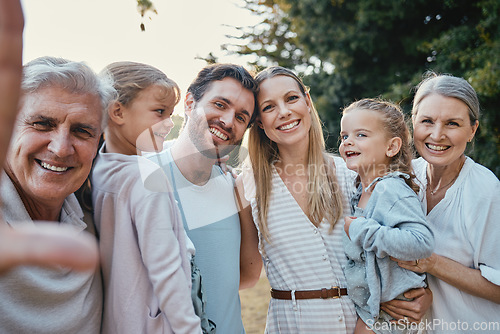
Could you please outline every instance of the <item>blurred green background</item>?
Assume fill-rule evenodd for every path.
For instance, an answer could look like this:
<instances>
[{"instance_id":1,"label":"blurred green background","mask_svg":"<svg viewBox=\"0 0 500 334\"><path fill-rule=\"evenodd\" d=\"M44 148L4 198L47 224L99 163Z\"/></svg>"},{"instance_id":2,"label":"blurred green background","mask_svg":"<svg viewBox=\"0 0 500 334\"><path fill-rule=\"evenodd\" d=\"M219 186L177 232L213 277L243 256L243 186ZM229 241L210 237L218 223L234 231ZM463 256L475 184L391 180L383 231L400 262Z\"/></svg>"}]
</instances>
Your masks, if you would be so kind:
<instances>
[{"instance_id":1,"label":"blurred green background","mask_svg":"<svg viewBox=\"0 0 500 334\"><path fill-rule=\"evenodd\" d=\"M248 66L256 71L271 65L280 65L295 70L310 88L310 93L324 123L328 150L337 151L341 109L356 99L368 97L381 97L400 103L408 115L410 111L415 85L419 83L424 73L429 70L465 78L476 90L480 100L482 113L474 144L468 155L500 176L500 141L499 137L500 114L497 110L500 106L500 0L284 0L280 1L262 0L242 0L240 4L260 18L262 22L254 26L235 27L231 42L220 47L228 53L253 56L255 60ZM210 54L204 59L208 62L216 62L217 58Z\"/></svg>"}]
</instances>

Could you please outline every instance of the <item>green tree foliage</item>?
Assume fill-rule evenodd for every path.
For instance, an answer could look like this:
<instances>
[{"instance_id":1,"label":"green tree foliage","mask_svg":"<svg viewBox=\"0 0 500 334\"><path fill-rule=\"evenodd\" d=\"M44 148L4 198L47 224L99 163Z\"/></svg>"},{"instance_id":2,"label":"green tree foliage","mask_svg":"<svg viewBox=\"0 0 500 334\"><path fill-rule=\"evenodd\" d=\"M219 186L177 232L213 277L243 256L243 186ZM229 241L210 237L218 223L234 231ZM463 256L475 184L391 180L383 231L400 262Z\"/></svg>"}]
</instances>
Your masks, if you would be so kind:
<instances>
[{"instance_id":1,"label":"green tree foliage","mask_svg":"<svg viewBox=\"0 0 500 334\"><path fill-rule=\"evenodd\" d=\"M137 0L137 8L142 18L144 18L146 14L150 12L156 14L157 14L157 12L152 1L148 0ZM145 26L144 22L141 22L140 27L141 31L145 31Z\"/></svg>"},{"instance_id":2,"label":"green tree foliage","mask_svg":"<svg viewBox=\"0 0 500 334\"><path fill-rule=\"evenodd\" d=\"M441 73L447 73L466 78L478 92L483 114L474 149L470 154L474 159L500 175L500 144L499 139L500 113L496 112L500 105L500 0L495 0L252 0L245 0L245 7L263 18L261 23L253 27L239 27L241 43L231 46L235 53L256 55L258 59L254 64L257 68L277 64L294 69L302 75L306 84L310 86L312 96L330 135L327 141L329 147L336 150L338 139L340 112L343 107L356 99L379 96L401 103L405 111L409 112L413 95L413 88L421 79L424 72L431 70Z\"/></svg>"},{"instance_id":3,"label":"green tree foliage","mask_svg":"<svg viewBox=\"0 0 500 334\"><path fill-rule=\"evenodd\" d=\"M183 125L184 121L184 117L179 115L173 114L171 118L174 124L174 125L170 132L166 138L167 142L169 140L173 140L177 138Z\"/></svg>"}]
</instances>

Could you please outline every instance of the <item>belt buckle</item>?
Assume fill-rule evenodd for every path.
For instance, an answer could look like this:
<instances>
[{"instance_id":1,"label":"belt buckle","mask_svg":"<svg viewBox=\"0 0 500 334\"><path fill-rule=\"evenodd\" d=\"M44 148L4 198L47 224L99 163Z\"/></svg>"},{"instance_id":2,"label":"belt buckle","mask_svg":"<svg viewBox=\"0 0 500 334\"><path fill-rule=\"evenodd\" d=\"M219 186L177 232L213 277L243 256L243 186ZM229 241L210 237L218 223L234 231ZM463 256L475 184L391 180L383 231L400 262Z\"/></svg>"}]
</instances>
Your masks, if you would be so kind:
<instances>
[{"instance_id":1,"label":"belt buckle","mask_svg":"<svg viewBox=\"0 0 500 334\"><path fill-rule=\"evenodd\" d=\"M333 287L332 285L331 289L336 289L337 291L337 296L334 296L331 298L336 299L341 297L341 288L339 286Z\"/></svg>"}]
</instances>

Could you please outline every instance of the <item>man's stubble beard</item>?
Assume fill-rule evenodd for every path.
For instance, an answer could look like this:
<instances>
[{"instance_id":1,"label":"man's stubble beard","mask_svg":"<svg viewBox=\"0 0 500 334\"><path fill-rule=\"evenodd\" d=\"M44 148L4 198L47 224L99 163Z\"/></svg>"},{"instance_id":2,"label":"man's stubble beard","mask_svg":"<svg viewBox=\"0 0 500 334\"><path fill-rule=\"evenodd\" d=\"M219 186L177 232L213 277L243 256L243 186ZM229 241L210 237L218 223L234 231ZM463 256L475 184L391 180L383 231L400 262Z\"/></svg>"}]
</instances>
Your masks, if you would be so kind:
<instances>
[{"instance_id":1,"label":"man's stubble beard","mask_svg":"<svg viewBox=\"0 0 500 334\"><path fill-rule=\"evenodd\" d=\"M195 116L191 116L190 121L187 125L187 130L191 141L198 151L200 153L204 156L211 159L216 160L227 155L232 152L235 148L239 147L241 143L243 138L242 138L233 144L227 145L216 145L211 138L211 134L209 130L209 126L207 121L205 117ZM206 136L207 132L209 135L211 140L207 140ZM197 124L202 124L201 126Z\"/></svg>"}]
</instances>

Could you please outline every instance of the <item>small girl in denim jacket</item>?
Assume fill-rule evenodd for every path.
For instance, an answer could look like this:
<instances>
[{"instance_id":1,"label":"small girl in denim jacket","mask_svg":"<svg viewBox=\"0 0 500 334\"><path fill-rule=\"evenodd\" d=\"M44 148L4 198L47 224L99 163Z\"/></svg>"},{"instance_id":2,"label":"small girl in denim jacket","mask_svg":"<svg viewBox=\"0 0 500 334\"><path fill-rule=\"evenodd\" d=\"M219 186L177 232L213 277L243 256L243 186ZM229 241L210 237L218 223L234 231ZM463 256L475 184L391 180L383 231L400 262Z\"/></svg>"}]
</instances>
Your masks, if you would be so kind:
<instances>
[{"instance_id":1,"label":"small girl in denim jacket","mask_svg":"<svg viewBox=\"0 0 500 334\"><path fill-rule=\"evenodd\" d=\"M348 260L344 269L349 296L354 303L359 317L354 333L412 333L418 324L408 322L408 319L397 321L387 313L380 309L380 303L396 299L406 299L402 293L414 288L426 287L425 274L419 274L402 268L390 257L413 262L418 266L418 259L425 258L432 254L434 243L433 233L428 226L417 195L418 188L411 167L412 152L410 144L411 137L402 112L397 105L378 99L364 99L353 103L344 109L341 124L341 142L339 150L348 168L358 173L357 181L357 192L351 200L352 217L345 217L344 249Z\"/></svg>"}]
</instances>

